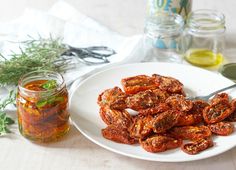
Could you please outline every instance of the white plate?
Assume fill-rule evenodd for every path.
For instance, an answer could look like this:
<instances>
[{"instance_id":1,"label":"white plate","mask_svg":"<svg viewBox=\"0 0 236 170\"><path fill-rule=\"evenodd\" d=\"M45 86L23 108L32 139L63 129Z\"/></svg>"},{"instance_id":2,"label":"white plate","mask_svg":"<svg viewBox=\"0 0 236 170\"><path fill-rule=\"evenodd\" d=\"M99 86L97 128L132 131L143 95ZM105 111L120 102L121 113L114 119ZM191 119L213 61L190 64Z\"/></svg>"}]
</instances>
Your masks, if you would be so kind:
<instances>
[{"instance_id":1,"label":"white plate","mask_svg":"<svg viewBox=\"0 0 236 170\"><path fill-rule=\"evenodd\" d=\"M179 162L197 160L207 158L224 152L232 148L236 145L236 132L229 136L223 137L214 137L215 146L196 155L188 155L179 149L170 150L162 153L150 153L145 151L138 145L126 145L113 142L102 137L101 130L107 126L105 124L101 119L99 115L99 107L97 104L97 98L100 93L106 89L116 86L121 86L120 81L122 78L142 74L152 75L151 74L155 73L167 76L171 76L180 80L185 86L187 93L198 95L202 95L207 94L216 90L233 84L233 82L215 73L194 67L190 66L166 63L135 63L137 64L132 64L115 67L98 73L88 78L77 86L71 96L70 109L71 117L75 125L80 131L84 135L93 142L109 150L117 153L131 157L145 160L169 162ZM236 99L236 90L230 90L230 95Z\"/></svg>"}]
</instances>

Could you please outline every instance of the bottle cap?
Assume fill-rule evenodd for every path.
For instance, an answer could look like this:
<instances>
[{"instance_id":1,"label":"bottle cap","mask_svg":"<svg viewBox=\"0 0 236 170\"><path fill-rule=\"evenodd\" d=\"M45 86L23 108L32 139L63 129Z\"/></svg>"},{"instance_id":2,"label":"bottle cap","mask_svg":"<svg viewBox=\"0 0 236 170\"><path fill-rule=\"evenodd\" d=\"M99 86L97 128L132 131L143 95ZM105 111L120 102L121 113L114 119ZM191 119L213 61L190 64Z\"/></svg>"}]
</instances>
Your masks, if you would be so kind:
<instances>
[{"instance_id":1,"label":"bottle cap","mask_svg":"<svg viewBox=\"0 0 236 170\"><path fill-rule=\"evenodd\" d=\"M221 67L220 70L219 70L222 75L234 81L236 81L236 63L228 63L230 64L226 64Z\"/></svg>"}]
</instances>

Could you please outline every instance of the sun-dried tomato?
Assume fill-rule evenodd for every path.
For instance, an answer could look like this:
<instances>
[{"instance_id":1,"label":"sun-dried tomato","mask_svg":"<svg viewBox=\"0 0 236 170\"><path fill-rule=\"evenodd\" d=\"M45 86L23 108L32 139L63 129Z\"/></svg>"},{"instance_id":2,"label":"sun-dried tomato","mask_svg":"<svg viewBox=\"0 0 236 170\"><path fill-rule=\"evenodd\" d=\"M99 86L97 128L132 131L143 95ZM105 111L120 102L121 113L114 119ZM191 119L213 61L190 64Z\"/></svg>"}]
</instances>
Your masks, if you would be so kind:
<instances>
[{"instance_id":1,"label":"sun-dried tomato","mask_svg":"<svg viewBox=\"0 0 236 170\"><path fill-rule=\"evenodd\" d=\"M209 106L209 105L206 101L200 100L197 100L193 101L193 105L192 109L187 113L194 114L202 114L205 107Z\"/></svg>"},{"instance_id":2,"label":"sun-dried tomato","mask_svg":"<svg viewBox=\"0 0 236 170\"><path fill-rule=\"evenodd\" d=\"M108 126L104 129L103 128L101 132L103 136L103 137L110 140L120 143L129 144L133 144L138 142L135 139L131 138L127 129L122 128L119 126L114 125L110 125Z\"/></svg>"},{"instance_id":3,"label":"sun-dried tomato","mask_svg":"<svg viewBox=\"0 0 236 170\"><path fill-rule=\"evenodd\" d=\"M177 126L184 126L195 125L201 123L203 121L203 117L202 114L205 107L209 105L207 102L200 100L195 100L197 101L193 101L193 107L187 112L182 112L178 122L176 125Z\"/></svg>"},{"instance_id":4,"label":"sun-dried tomato","mask_svg":"<svg viewBox=\"0 0 236 170\"><path fill-rule=\"evenodd\" d=\"M165 103L159 103L159 104L153 107L145 109L142 109L138 111L140 115L154 115L159 114L168 110L170 110L170 107Z\"/></svg>"},{"instance_id":5,"label":"sun-dried tomato","mask_svg":"<svg viewBox=\"0 0 236 170\"><path fill-rule=\"evenodd\" d=\"M150 89L157 88L158 85L152 77L145 75L139 75L135 76L122 79L121 82L121 83L126 94L134 94L138 92L143 91Z\"/></svg>"},{"instance_id":6,"label":"sun-dried tomato","mask_svg":"<svg viewBox=\"0 0 236 170\"><path fill-rule=\"evenodd\" d=\"M231 122L236 122L236 112L235 111L231 113L225 120Z\"/></svg>"},{"instance_id":7,"label":"sun-dried tomato","mask_svg":"<svg viewBox=\"0 0 236 170\"><path fill-rule=\"evenodd\" d=\"M127 97L126 101L127 107L137 111L141 109L145 109L147 108L154 107L155 105L158 101L158 100L155 96L151 90L145 90L147 91L142 91L138 93L131 96Z\"/></svg>"},{"instance_id":8,"label":"sun-dried tomato","mask_svg":"<svg viewBox=\"0 0 236 170\"><path fill-rule=\"evenodd\" d=\"M193 106L193 102L190 100L186 100L184 96L182 95L177 95L179 94L171 96L166 99L166 103L172 108L180 111L189 111Z\"/></svg>"},{"instance_id":9,"label":"sun-dried tomato","mask_svg":"<svg viewBox=\"0 0 236 170\"><path fill-rule=\"evenodd\" d=\"M232 100L230 104L231 104L233 110L235 111L236 109L236 98Z\"/></svg>"},{"instance_id":10,"label":"sun-dried tomato","mask_svg":"<svg viewBox=\"0 0 236 170\"><path fill-rule=\"evenodd\" d=\"M219 93L221 94L217 94L210 100L210 104L213 105L214 105L222 101L223 100L227 100L225 101L229 102L229 95L226 93Z\"/></svg>"},{"instance_id":11,"label":"sun-dried tomato","mask_svg":"<svg viewBox=\"0 0 236 170\"><path fill-rule=\"evenodd\" d=\"M198 124L201 122L202 122L202 115L200 114L191 114L184 112L182 112L178 120L178 123L174 126L186 126Z\"/></svg>"},{"instance_id":12,"label":"sun-dried tomato","mask_svg":"<svg viewBox=\"0 0 236 170\"><path fill-rule=\"evenodd\" d=\"M150 152L154 153L158 152L162 152L167 150L177 148L181 146L182 142L182 140L180 139L176 139L171 137L165 136L155 135L153 136L152 136L143 141L140 141L141 146L147 151Z\"/></svg>"},{"instance_id":13,"label":"sun-dried tomato","mask_svg":"<svg viewBox=\"0 0 236 170\"><path fill-rule=\"evenodd\" d=\"M180 112L176 110L168 110L155 117L152 121L152 127L154 132L156 133L160 133L164 132L169 129L173 127L178 121L178 119L180 116Z\"/></svg>"},{"instance_id":14,"label":"sun-dried tomato","mask_svg":"<svg viewBox=\"0 0 236 170\"><path fill-rule=\"evenodd\" d=\"M154 118L150 115L144 116L136 115L138 116L135 116L133 123L130 127L129 129L130 135L131 137L139 139L142 139L146 137L152 133L153 131L152 132L152 127L151 123L153 119Z\"/></svg>"},{"instance_id":15,"label":"sun-dried tomato","mask_svg":"<svg viewBox=\"0 0 236 170\"><path fill-rule=\"evenodd\" d=\"M213 141L210 139L204 139L203 138L196 140L196 141L185 144L181 146L182 151L183 151L188 154L193 155L197 154L202 151L207 149L213 146Z\"/></svg>"},{"instance_id":16,"label":"sun-dried tomato","mask_svg":"<svg viewBox=\"0 0 236 170\"><path fill-rule=\"evenodd\" d=\"M170 134L172 135L176 138L178 138L186 140L196 140L202 138L207 138L211 136L212 134L210 130L207 126L184 126L182 127L175 127L170 130Z\"/></svg>"},{"instance_id":17,"label":"sun-dried tomato","mask_svg":"<svg viewBox=\"0 0 236 170\"><path fill-rule=\"evenodd\" d=\"M122 110L127 108L125 101L125 100L127 96L119 87L113 87L115 88L108 89L101 93L98 98L97 103L98 103L100 107L104 107L108 106L112 109L117 109Z\"/></svg>"},{"instance_id":18,"label":"sun-dried tomato","mask_svg":"<svg viewBox=\"0 0 236 170\"><path fill-rule=\"evenodd\" d=\"M213 133L219 135L224 136L231 135L229 134L233 133L234 129L234 125L232 123L228 122L219 122L217 123L208 125L208 126Z\"/></svg>"},{"instance_id":19,"label":"sun-dried tomato","mask_svg":"<svg viewBox=\"0 0 236 170\"><path fill-rule=\"evenodd\" d=\"M209 106L206 107L203 111L203 117L206 123L210 124L215 123L222 121L230 115L233 111L232 107L228 101L229 100L223 99L222 100L215 102Z\"/></svg>"},{"instance_id":20,"label":"sun-dried tomato","mask_svg":"<svg viewBox=\"0 0 236 170\"><path fill-rule=\"evenodd\" d=\"M158 97L158 101L161 102L165 102L165 100L169 97L169 93L166 92L166 91L156 88L158 89L152 89L152 91L155 95L157 99Z\"/></svg>"},{"instance_id":21,"label":"sun-dried tomato","mask_svg":"<svg viewBox=\"0 0 236 170\"><path fill-rule=\"evenodd\" d=\"M183 84L178 80L172 77L167 77L156 74L153 74L152 76L155 80L156 83L159 84L158 88L160 88L160 89L168 92L172 94L172 93L181 94L183 93Z\"/></svg>"},{"instance_id":22,"label":"sun-dried tomato","mask_svg":"<svg viewBox=\"0 0 236 170\"><path fill-rule=\"evenodd\" d=\"M225 120L232 122L236 122L236 99L233 99L230 104L231 104L232 110L232 112Z\"/></svg>"},{"instance_id":23,"label":"sun-dried tomato","mask_svg":"<svg viewBox=\"0 0 236 170\"><path fill-rule=\"evenodd\" d=\"M132 118L130 114L125 110L117 110L111 109L108 107L101 107L100 110L100 116L104 122L108 125L112 124L114 125L118 125L124 128L128 128L131 124L132 122Z\"/></svg>"}]
</instances>

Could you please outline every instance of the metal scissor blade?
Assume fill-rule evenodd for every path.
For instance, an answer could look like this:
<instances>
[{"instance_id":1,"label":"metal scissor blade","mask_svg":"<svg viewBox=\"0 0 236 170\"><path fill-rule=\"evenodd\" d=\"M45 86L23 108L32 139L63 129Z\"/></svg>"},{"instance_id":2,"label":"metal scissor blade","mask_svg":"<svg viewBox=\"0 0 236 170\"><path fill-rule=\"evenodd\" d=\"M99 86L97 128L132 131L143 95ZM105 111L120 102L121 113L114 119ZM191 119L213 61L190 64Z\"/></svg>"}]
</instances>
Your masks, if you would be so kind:
<instances>
[{"instance_id":1,"label":"metal scissor blade","mask_svg":"<svg viewBox=\"0 0 236 170\"><path fill-rule=\"evenodd\" d=\"M112 49L108 47L104 46L94 46L86 48L88 50L93 54L95 54L103 56L108 57L112 55L116 54L115 50Z\"/></svg>"},{"instance_id":2,"label":"metal scissor blade","mask_svg":"<svg viewBox=\"0 0 236 170\"><path fill-rule=\"evenodd\" d=\"M102 64L109 63L109 61L107 58L112 55L116 54L116 52L112 49L108 47L104 46L94 46L86 48L78 48L67 45L68 49L67 51L62 54L63 55L73 56L77 57L79 61L85 64L90 65Z\"/></svg>"}]
</instances>

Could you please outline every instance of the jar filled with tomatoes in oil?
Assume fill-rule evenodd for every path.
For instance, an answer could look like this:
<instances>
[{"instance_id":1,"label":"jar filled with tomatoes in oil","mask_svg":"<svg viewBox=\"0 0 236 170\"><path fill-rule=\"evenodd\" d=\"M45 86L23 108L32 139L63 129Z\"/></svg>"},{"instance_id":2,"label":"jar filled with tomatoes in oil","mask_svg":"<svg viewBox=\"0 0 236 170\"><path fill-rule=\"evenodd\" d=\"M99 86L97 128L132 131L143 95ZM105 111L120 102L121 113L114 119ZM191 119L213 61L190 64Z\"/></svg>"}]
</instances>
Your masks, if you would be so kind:
<instances>
[{"instance_id":1,"label":"jar filled with tomatoes in oil","mask_svg":"<svg viewBox=\"0 0 236 170\"><path fill-rule=\"evenodd\" d=\"M67 91L64 79L61 74L55 72L49 71L36 71L28 73L22 76L18 83L17 104L17 109L19 129L20 133L25 137L33 141L42 142L49 142L54 141L63 136L68 132L70 128L68 106L68 91Z\"/></svg>"}]
</instances>

